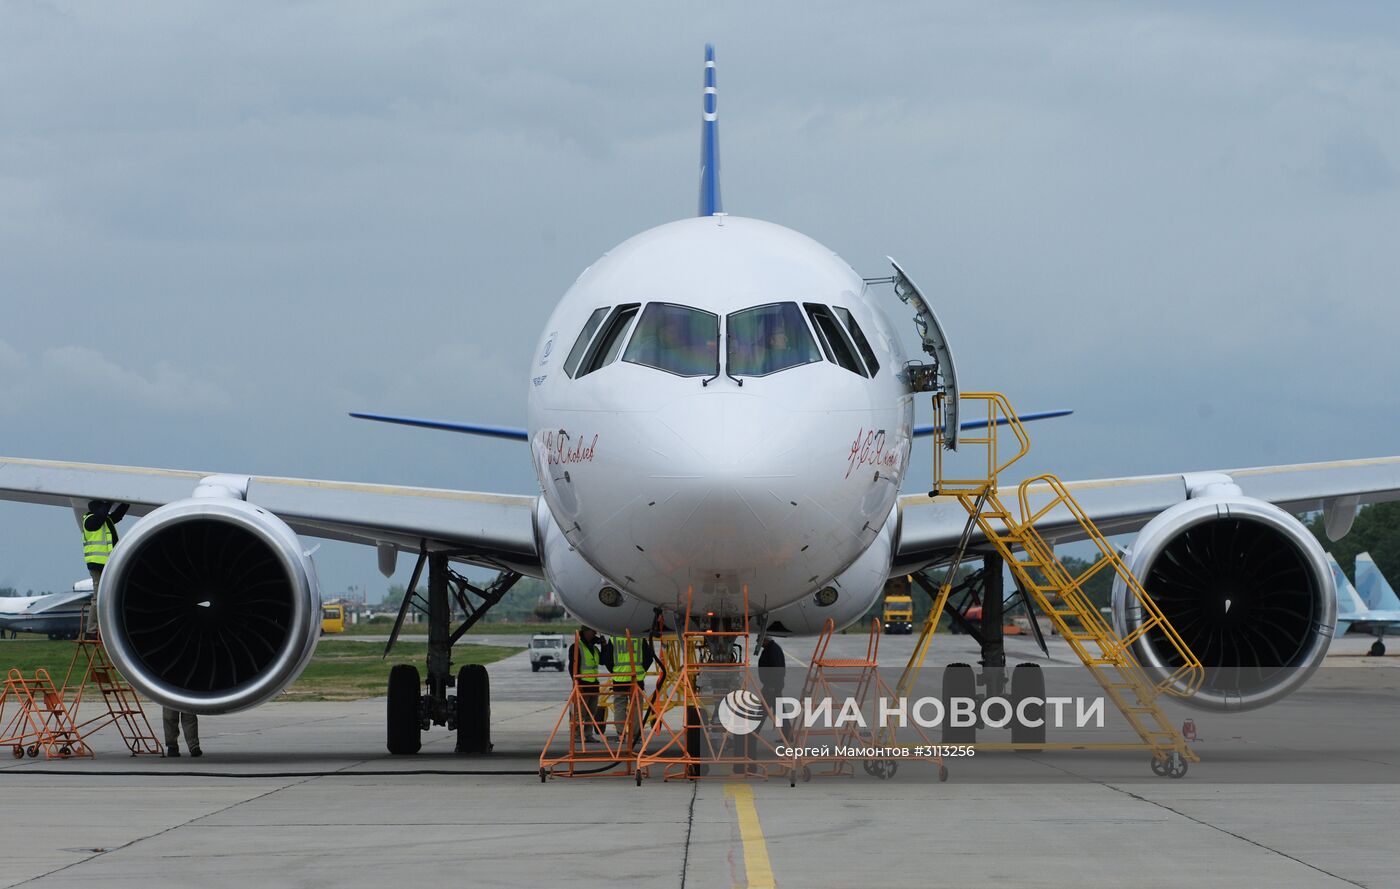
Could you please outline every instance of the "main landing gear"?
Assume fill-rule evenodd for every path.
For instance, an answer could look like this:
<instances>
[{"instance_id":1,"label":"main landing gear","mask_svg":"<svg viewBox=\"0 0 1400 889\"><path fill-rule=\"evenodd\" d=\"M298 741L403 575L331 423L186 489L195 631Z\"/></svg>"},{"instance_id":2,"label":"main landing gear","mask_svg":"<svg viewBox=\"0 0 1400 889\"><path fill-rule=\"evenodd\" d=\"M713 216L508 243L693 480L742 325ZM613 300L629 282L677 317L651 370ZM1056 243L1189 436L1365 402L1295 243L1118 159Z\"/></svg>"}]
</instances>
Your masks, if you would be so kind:
<instances>
[{"instance_id":1,"label":"main landing gear","mask_svg":"<svg viewBox=\"0 0 1400 889\"><path fill-rule=\"evenodd\" d=\"M453 677L451 655L453 646L522 576L504 569L490 585L479 589L449 567L449 553L428 551L424 544L385 651L386 658L396 642L409 608L416 607L428 617L428 647L425 683L415 665L396 664L389 673L386 715L387 750L394 755L416 754L422 747L421 733L436 724L457 732L456 751L460 753L489 753L492 748L490 732L490 693L488 672L482 664L463 665ZM428 588L426 600L415 591L426 563L428 570ZM466 618L453 630L450 602L454 600ZM470 592L481 600L474 605L466 594ZM456 695L447 691L455 686Z\"/></svg>"},{"instance_id":2,"label":"main landing gear","mask_svg":"<svg viewBox=\"0 0 1400 889\"><path fill-rule=\"evenodd\" d=\"M1369 655L1372 656L1379 657L1384 656L1386 652L1386 648L1382 639L1378 638L1369 649Z\"/></svg>"},{"instance_id":3,"label":"main landing gear","mask_svg":"<svg viewBox=\"0 0 1400 889\"><path fill-rule=\"evenodd\" d=\"M951 618L952 626L969 635L981 647L980 672L970 663L951 663L944 668L942 691L945 713L949 713L953 699L984 700L989 697L1007 697L1013 714L1010 726L1012 744L1045 744L1047 735L1044 719L1045 679L1039 663L1020 663L1013 668L1008 688L1004 639L1005 605L1018 597L1031 619L1031 630L1041 650L1048 652L1029 598L1019 584L1010 599L1005 596L1002 558L993 552L982 556L983 565L955 584L952 591L963 598L958 606L950 601L944 612ZM953 726L950 719L944 719L940 741L944 744L972 744L977 742L978 724ZM921 573L914 575L914 582L933 599L937 599L938 589L929 578ZM976 624L966 616L970 605L981 606L981 620ZM1026 698L1033 701L1022 707Z\"/></svg>"}]
</instances>

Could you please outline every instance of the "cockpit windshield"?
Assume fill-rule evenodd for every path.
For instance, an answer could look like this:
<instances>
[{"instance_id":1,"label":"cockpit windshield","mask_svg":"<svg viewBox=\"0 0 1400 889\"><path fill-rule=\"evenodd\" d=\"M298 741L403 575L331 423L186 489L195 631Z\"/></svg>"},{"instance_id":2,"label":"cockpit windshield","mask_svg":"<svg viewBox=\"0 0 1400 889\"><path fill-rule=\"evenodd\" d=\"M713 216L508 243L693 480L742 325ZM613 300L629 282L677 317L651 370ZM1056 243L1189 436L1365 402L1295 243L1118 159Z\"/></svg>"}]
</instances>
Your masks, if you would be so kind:
<instances>
[{"instance_id":1,"label":"cockpit windshield","mask_svg":"<svg viewBox=\"0 0 1400 889\"><path fill-rule=\"evenodd\" d=\"M681 376L711 376L718 373L718 315L683 306L663 303L650 303L645 308L623 356L624 361L652 367Z\"/></svg>"},{"instance_id":2,"label":"cockpit windshield","mask_svg":"<svg viewBox=\"0 0 1400 889\"><path fill-rule=\"evenodd\" d=\"M822 361L822 356L810 333L799 308L795 303L773 303L733 313L727 317L727 372L738 377L767 375L795 366Z\"/></svg>"}]
</instances>

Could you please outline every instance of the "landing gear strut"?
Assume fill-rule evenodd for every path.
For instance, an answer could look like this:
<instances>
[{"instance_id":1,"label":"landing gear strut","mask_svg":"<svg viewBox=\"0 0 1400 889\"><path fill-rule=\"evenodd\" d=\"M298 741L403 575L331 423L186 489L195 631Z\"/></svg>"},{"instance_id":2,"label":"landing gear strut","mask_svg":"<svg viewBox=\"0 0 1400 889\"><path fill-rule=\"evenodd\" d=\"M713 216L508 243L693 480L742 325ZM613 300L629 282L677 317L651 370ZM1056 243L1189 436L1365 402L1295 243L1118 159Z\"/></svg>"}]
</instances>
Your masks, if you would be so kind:
<instances>
[{"instance_id":1,"label":"landing gear strut","mask_svg":"<svg viewBox=\"0 0 1400 889\"><path fill-rule=\"evenodd\" d=\"M429 552L425 541L385 651L386 658L396 642L409 609L414 606L426 614L428 623L428 646L425 684L415 666L403 664L393 666L389 678L387 710L387 746L390 753L398 755L417 753L421 747L421 732L436 724L457 731L457 753L486 753L491 751L489 674L482 664L466 664L453 677L451 651L456 642L513 587L522 575L503 569L491 584L481 589L450 568L448 552ZM425 565L428 570L428 587L426 599L415 591ZM451 604L453 599L466 618L453 630ZM471 593L481 600L474 605L466 594ZM448 694L455 685L457 694Z\"/></svg>"}]
</instances>

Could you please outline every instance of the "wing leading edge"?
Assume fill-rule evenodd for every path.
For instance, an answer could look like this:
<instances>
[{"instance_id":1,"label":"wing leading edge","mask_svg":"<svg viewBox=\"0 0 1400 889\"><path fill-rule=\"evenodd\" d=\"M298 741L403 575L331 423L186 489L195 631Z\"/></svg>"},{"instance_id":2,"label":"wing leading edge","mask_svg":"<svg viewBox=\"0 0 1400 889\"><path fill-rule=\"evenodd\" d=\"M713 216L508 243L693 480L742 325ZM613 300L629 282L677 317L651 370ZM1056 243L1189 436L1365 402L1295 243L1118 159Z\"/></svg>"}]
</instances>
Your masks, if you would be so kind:
<instances>
[{"instance_id":1,"label":"wing leading edge","mask_svg":"<svg viewBox=\"0 0 1400 889\"><path fill-rule=\"evenodd\" d=\"M416 553L424 542L432 549L448 551L459 561L514 570L537 577L541 572L533 526L537 497L333 481L256 476L238 476L245 483L246 500L278 516L300 535L378 546L385 544ZM101 499L130 503L132 515L145 515L160 506L190 497L201 481L215 473L10 458L0 457L0 499L82 509L88 499Z\"/></svg>"},{"instance_id":2,"label":"wing leading edge","mask_svg":"<svg viewBox=\"0 0 1400 889\"><path fill-rule=\"evenodd\" d=\"M1167 508L1190 497L1191 478L1202 475L1228 475L1246 496L1272 503L1287 511L1297 513L1322 509L1328 501L1354 496L1361 504L1400 499L1400 456L1180 474L1076 481L1066 485L1099 529L1109 535L1135 532ZM955 549L968 515L953 498L922 495L906 495L899 498L900 530L892 574L908 573L947 559ZM1037 526L1041 533L1059 543L1081 539L1078 523L1062 509L1049 514ZM1013 488L1001 492L1015 500ZM973 537L975 543L983 543L980 535Z\"/></svg>"}]
</instances>

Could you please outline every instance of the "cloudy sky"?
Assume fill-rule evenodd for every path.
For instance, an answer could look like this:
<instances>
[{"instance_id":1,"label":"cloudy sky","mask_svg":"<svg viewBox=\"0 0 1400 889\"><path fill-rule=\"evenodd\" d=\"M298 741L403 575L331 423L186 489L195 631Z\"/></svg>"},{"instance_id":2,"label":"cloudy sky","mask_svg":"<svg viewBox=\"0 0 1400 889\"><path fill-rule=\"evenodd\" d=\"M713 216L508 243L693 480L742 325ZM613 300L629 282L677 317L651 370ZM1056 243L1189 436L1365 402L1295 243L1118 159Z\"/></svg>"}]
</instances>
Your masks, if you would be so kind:
<instances>
[{"instance_id":1,"label":"cloudy sky","mask_svg":"<svg viewBox=\"0 0 1400 889\"><path fill-rule=\"evenodd\" d=\"M362 409L523 425L529 354L556 299L595 257L637 231L695 212L702 44L717 43L725 209L794 227L829 245L866 276L885 273L884 255L897 256L931 297L949 330L966 387L1004 389L1023 410L1072 406L1076 417L1036 426L1035 466L1076 478L1400 453L1400 375L1393 347L1400 321L1400 13L1388 4L1214 4L768 3L762 4L68 3L0 1L0 454L532 493L528 458L519 444L369 424L344 415ZM0 504L0 586L62 588L84 574L73 518L58 509ZM382 586L370 551L330 544L318 556L327 590ZM927 486L923 449L907 487Z\"/></svg>"}]
</instances>

